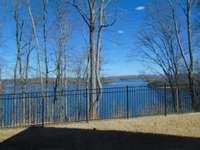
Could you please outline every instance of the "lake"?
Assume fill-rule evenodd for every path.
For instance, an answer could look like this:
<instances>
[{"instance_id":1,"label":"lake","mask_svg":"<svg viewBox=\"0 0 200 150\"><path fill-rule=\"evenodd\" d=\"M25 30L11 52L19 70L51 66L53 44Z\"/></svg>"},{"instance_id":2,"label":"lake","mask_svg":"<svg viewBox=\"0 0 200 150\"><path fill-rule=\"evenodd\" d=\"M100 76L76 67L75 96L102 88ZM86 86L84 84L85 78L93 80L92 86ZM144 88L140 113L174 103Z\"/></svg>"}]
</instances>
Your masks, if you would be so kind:
<instances>
[{"instance_id":1,"label":"lake","mask_svg":"<svg viewBox=\"0 0 200 150\"><path fill-rule=\"evenodd\" d=\"M59 93L56 97L53 92L48 92L48 97L43 100L41 93L35 92L28 93L24 97L20 94L16 94L15 97L9 94L5 94L1 95L0 106L0 127L9 126L17 126L23 124L29 125L32 124L41 124L43 118L46 123L66 121L64 122L79 121L88 119L88 110L89 110L86 91L84 88L83 90L77 91L72 90ZM165 90L162 88L154 88L148 87L147 82L140 80L120 80L104 85L103 89L98 102L98 107L96 113L96 118L99 119L129 118L150 115L163 115L167 112L168 114L175 113L174 106L174 102L172 98L170 89ZM192 112L191 101L188 93L185 89L180 90L181 112Z\"/></svg>"}]
</instances>

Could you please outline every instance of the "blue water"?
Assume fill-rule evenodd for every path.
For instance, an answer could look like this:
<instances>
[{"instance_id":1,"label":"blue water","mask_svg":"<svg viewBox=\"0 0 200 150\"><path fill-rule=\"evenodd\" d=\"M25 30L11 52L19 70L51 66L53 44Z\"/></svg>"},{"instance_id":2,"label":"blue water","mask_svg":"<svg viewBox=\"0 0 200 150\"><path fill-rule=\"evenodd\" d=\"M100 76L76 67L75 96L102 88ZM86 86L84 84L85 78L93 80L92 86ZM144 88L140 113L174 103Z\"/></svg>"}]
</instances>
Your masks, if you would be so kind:
<instances>
[{"instance_id":1,"label":"blue water","mask_svg":"<svg viewBox=\"0 0 200 150\"><path fill-rule=\"evenodd\" d=\"M15 98L17 103L14 106L14 96L9 94L1 95L0 100L0 127L15 126L22 124L30 125L31 124L40 124L42 121L42 114L44 114L44 118L45 122L75 121L86 120L88 115L88 106L86 90L85 89L78 91L67 91L63 93L59 93L56 101L53 92L48 93L48 98L43 101L41 94L36 92L28 93L25 97L25 104L23 103L21 94L17 94ZM165 94L163 89L156 89L148 87L146 82L141 80L120 80L105 85L99 100L96 116L97 119L109 119L114 118L135 117L147 115L157 115L164 114L166 109L167 113L174 113L173 101L172 99L171 92L168 88L166 95L168 96L165 99ZM192 111L191 102L188 92L182 89L180 94L181 104L181 112L188 112ZM23 104L25 106L24 115L22 108ZM17 120L14 123L13 120Z\"/></svg>"}]
</instances>

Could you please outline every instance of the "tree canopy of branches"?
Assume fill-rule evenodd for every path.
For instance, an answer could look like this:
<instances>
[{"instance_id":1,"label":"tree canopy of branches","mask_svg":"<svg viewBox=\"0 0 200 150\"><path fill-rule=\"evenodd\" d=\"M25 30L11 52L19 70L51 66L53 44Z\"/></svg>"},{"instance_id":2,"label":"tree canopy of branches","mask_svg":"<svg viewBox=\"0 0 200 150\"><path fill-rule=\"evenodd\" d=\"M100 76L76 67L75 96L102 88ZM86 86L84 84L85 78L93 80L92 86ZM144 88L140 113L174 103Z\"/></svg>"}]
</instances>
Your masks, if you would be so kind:
<instances>
[{"instance_id":1,"label":"tree canopy of branches","mask_svg":"<svg viewBox=\"0 0 200 150\"><path fill-rule=\"evenodd\" d=\"M165 7L156 6L152 7L153 6L149 5L148 10L148 14L146 22L140 33L139 37L139 41L141 44L142 54L141 52L143 59L144 59L153 63L161 68L165 76L167 81L172 89L172 93L174 101L174 106L175 110L177 109L178 111L178 107L176 109L175 95L175 93L174 88L178 86L178 82L179 76L178 78L180 63L181 55L176 42L175 29L174 31L173 21L169 14L169 10ZM178 101L177 100L177 104L178 106Z\"/></svg>"},{"instance_id":2,"label":"tree canopy of branches","mask_svg":"<svg viewBox=\"0 0 200 150\"><path fill-rule=\"evenodd\" d=\"M149 60L160 67L166 77L168 82L173 90L173 86L178 86L179 77L180 71L180 66L184 66L187 76L188 85L192 101L192 105L195 110L199 108L199 98L195 94L195 82L196 84L195 77L194 63L198 56L195 56L195 52L196 48L195 43L196 38L194 35L193 18L194 20L193 13L194 8L193 3L195 1L189 0L181 1L175 1L169 0L164 2L162 1L156 1L157 5L154 4L153 8L149 7L147 15L148 20L144 26L144 30L139 37L139 39L143 48L142 50L145 57L147 61Z\"/></svg>"}]
</instances>

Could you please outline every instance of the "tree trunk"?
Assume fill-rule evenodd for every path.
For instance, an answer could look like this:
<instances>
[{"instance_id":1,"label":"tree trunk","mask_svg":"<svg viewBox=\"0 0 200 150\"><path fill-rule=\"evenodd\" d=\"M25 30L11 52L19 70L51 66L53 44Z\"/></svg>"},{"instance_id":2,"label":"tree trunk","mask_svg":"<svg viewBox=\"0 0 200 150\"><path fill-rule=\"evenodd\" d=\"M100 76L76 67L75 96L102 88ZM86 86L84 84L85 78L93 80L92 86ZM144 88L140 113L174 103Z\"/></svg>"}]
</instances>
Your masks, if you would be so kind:
<instances>
[{"instance_id":1,"label":"tree trunk","mask_svg":"<svg viewBox=\"0 0 200 150\"><path fill-rule=\"evenodd\" d=\"M36 50L37 56L37 64L38 70L40 81L41 90L42 96L43 94L43 80L41 67L40 56L40 46L36 30L35 21L33 16L32 13L31 7L28 5L28 11L31 21L32 25L33 33L35 40L36 44L36 48L37 52Z\"/></svg>"},{"instance_id":2,"label":"tree trunk","mask_svg":"<svg viewBox=\"0 0 200 150\"><path fill-rule=\"evenodd\" d=\"M94 119L96 115L96 108L94 106L96 98L96 77L95 60L95 28L93 23L90 24L92 24L90 28L90 46L89 51L90 51L89 55L90 59L90 73L89 90L89 115L90 119Z\"/></svg>"},{"instance_id":3,"label":"tree trunk","mask_svg":"<svg viewBox=\"0 0 200 150\"><path fill-rule=\"evenodd\" d=\"M44 55L45 71L45 102L47 113L47 120L51 120L51 116L50 113L51 115L50 108L50 101L48 100L48 96L49 80L49 72L48 63L47 48L47 24L48 8L48 0L43 0L43 34L44 50Z\"/></svg>"},{"instance_id":4,"label":"tree trunk","mask_svg":"<svg viewBox=\"0 0 200 150\"><path fill-rule=\"evenodd\" d=\"M193 55L192 40L192 22L191 18L192 19L191 15L192 7L192 2L191 0L187 0L187 31L188 43L189 53L190 63L188 73L189 86L192 103L192 106L195 111L196 109L196 103L194 92L193 77Z\"/></svg>"},{"instance_id":5,"label":"tree trunk","mask_svg":"<svg viewBox=\"0 0 200 150\"><path fill-rule=\"evenodd\" d=\"M104 24L103 18L104 16L104 0L101 0L100 7L99 23L99 28L97 34L97 40L96 55L96 68L95 66L96 72L97 88L96 93L97 91L97 96L95 104L96 109L98 109L100 99L101 99L102 90L102 86L100 74L101 66L100 68L101 63L100 60L101 62L101 57L100 53L101 55L102 45L102 31Z\"/></svg>"}]
</instances>

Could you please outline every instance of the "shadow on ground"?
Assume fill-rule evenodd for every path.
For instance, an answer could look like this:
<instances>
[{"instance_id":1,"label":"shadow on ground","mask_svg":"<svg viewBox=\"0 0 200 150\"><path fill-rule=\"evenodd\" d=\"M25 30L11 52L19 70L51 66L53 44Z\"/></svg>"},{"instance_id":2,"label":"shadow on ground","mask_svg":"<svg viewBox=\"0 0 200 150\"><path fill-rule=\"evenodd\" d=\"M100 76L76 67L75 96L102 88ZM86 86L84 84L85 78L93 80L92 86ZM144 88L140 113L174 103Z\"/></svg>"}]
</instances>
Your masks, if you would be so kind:
<instances>
[{"instance_id":1,"label":"shadow on ground","mask_svg":"<svg viewBox=\"0 0 200 150\"><path fill-rule=\"evenodd\" d=\"M171 136L154 134L136 133L125 132L117 131L107 131L87 130L79 129L57 128L41 128L29 128L26 130L3 142L0 146L0 150L108 150L167 150L200 150L200 138L191 138Z\"/></svg>"}]
</instances>

